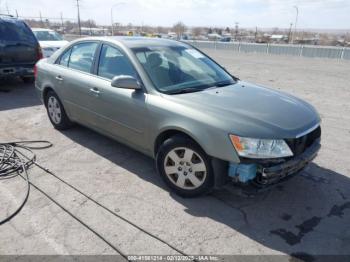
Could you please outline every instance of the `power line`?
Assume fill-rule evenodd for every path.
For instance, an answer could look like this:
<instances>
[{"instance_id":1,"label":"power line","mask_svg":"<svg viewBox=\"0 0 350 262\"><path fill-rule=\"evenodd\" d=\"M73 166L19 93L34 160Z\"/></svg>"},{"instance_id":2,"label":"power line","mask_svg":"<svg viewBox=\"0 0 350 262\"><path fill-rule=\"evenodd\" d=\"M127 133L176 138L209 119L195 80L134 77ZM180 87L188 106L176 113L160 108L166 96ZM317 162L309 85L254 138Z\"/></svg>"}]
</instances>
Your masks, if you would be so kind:
<instances>
[{"instance_id":1,"label":"power line","mask_svg":"<svg viewBox=\"0 0 350 262\"><path fill-rule=\"evenodd\" d=\"M43 18L41 19L57 20L63 20L61 19L68 20L72 20L76 21L76 18L60 17L50 17L40 16L42 17L38 16L23 16L19 15L20 18L27 19L38 19Z\"/></svg>"}]
</instances>

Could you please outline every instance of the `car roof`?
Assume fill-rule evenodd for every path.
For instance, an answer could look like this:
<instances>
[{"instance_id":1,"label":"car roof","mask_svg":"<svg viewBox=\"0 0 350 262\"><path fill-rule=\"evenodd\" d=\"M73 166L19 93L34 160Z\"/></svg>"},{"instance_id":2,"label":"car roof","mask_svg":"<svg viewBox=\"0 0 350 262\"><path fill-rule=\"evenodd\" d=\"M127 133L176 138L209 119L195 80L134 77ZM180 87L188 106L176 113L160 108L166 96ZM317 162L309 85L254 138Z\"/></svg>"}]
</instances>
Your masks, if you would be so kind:
<instances>
[{"instance_id":1,"label":"car roof","mask_svg":"<svg viewBox=\"0 0 350 262\"><path fill-rule=\"evenodd\" d=\"M146 37L123 36L117 36L109 37L111 36L108 36L104 37L90 37L77 40L98 40L112 42L110 43L116 42L121 44L129 48L155 47L180 46L187 47L188 45L179 41L167 39L158 38Z\"/></svg>"},{"instance_id":2,"label":"car roof","mask_svg":"<svg viewBox=\"0 0 350 262\"><path fill-rule=\"evenodd\" d=\"M31 28L32 31L55 31L50 29L44 28Z\"/></svg>"},{"instance_id":3,"label":"car roof","mask_svg":"<svg viewBox=\"0 0 350 262\"><path fill-rule=\"evenodd\" d=\"M19 21L24 22L20 19L18 19L18 18L11 15L4 14L0 14L0 20L6 20L15 21Z\"/></svg>"}]
</instances>

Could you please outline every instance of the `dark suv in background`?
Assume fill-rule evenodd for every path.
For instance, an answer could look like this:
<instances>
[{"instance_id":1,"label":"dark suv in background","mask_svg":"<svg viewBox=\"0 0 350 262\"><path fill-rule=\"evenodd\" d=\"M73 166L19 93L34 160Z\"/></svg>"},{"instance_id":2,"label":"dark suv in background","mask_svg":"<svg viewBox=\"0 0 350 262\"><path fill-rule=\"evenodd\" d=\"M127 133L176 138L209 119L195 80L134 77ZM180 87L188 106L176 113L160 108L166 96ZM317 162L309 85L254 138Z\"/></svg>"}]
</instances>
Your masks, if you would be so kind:
<instances>
[{"instance_id":1,"label":"dark suv in background","mask_svg":"<svg viewBox=\"0 0 350 262\"><path fill-rule=\"evenodd\" d=\"M39 43L31 30L25 22L11 16L0 14L0 78L6 78L21 77L24 82L33 82L34 78L34 66L37 61L42 58L42 52Z\"/></svg>"}]
</instances>

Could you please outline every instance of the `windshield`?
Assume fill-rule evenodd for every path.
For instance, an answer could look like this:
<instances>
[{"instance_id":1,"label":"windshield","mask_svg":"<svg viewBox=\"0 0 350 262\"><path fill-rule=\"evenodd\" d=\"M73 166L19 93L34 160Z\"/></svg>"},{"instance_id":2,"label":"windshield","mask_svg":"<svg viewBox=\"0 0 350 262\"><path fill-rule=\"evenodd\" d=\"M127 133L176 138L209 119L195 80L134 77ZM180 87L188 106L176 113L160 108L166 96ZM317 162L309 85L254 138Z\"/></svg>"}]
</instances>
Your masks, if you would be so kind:
<instances>
[{"instance_id":1,"label":"windshield","mask_svg":"<svg viewBox=\"0 0 350 262\"><path fill-rule=\"evenodd\" d=\"M136 48L132 49L139 61L142 65L157 89L161 92L170 94L199 91L210 87L227 85L235 83L235 80L218 65L212 60L195 49L182 46L163 46L157 47Z\"/></svg>"},{"instance_id":2,"label":"windshield","mask_svg":"<svg viewBox=\"0 0 350 262\"><path fill-rule=\"evenodd\" d=\"M62 36L56 32L54 31L34 31L33 33L35 34L36 38L40 41L59 41L63 40Z\"/></svg>"}]
</instances>

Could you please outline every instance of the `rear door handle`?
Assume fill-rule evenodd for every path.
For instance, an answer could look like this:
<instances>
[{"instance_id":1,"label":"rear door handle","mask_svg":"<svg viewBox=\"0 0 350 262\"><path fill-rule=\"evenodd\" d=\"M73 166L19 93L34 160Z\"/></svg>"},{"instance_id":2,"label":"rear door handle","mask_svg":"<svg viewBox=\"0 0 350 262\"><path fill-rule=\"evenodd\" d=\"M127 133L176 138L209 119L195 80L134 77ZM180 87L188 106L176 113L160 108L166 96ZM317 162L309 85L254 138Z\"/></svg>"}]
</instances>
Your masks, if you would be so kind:
<instances>
[{"instance_id":1,"label":"rear door handle","mask_svg":"<svg viewBox=\"0 0 350 262\"><path fill-rule=\"evenodd\" d=\"M92 93L96 96L98 96L100 94L100 90L99 92L98 88L94 87L95 88L91 88L90 91Z\"/></svg>"},{"instance_id":2,"label":"rear door handle","mask_svg":"<svg viewBox=\"0 0 350 262\"><path fill-rule=\"evenodd\" d=\"M58 75L57 77L56 75L56 79L60 81L64 81L63 80L62 76Z\"/></svg>"}]
</instances>

